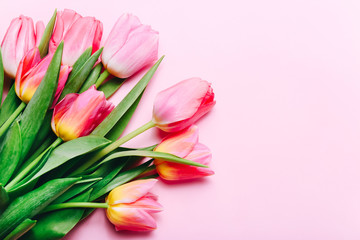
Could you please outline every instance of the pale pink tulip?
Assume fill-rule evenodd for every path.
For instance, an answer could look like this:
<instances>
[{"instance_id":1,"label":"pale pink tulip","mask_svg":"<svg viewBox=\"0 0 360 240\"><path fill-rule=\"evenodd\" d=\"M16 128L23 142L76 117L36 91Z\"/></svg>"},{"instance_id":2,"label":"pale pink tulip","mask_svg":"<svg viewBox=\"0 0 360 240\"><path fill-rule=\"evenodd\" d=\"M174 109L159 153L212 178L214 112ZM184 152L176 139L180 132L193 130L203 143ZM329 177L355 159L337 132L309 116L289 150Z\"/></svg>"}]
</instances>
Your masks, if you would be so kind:
<instances>
[{"instance_id":1,"label":"pale pink tulip","mask_svg":"<svg viewBox=\"0 0 360 240\"><path fill-rule=\"evenodd\" d=\"M65 141L68 141L79 137L86 136L106 118L110 112L114 109L114 105L106 100L104 93L95 89L95 84L86 91L80 94L75 93L69 94L55 106L51 123L54 133L59 137Z\"/></svg>"},{"instance_id":2,"label":"pale pink tulip","mask_svg":"<svg viewBox=\"0 0 360 240\"><path fill-rule=\"evenodd\" d=\"M62 63L69 66L73 66L73 65L80 56L87 48L92 47L92 54L99 49L103 30L103 26L101 22L93 17L83 17L74 11L66 9L62 12L57 12L57 18L56 23L52 37L49 46L49 52L53 53L62 40L64 41L64 47L63 54Z\"/></svg>"},{"instance_id":3,"label":"pale pink tulip","mask_svg":"<svg viewBox=\"0 0 360 240\"><path fill-rule=\"evenodd\" d=\"M160 152L164 152L168 153L205 165L209 165L211 158L211 153L209 149L204 145L198 142L199 133L197 127L193 125L193 126L187 129L175 134L171 135L166 138L156 147L154 151ZM206 176L213 175L215 172L208 168L198 167L192 166L155 159L156 169L160 177L166 180L172 181L177 180L184 180L198 178Z\"/></svg>"},{"instance_id":4,"label":"pale pink tulip","mask_svg":"<svg viewBox=\"0 0 360 240\"><path fill-rule=\"evenodd\" d=\"M187 128L208 112L210 111L215 104L213 90L208 82L199 78L192 78L183 81L167 89L160 92L156 97L153 110L153 121L157 127L167 132L175 132Z\"/></svg>"},{"instance_id":5,"label":"pale pink tulip","mask_svg":"<svg viewBox=\"0 0 360 240\"><path fill-rule=\"evenodd\" d=\"M152 30L150 26L142 25L137 17L129 14L123 14L117 21L106 40L102 54L102 62L109 73L119 78L127 78L129 77L147 65L150 64L156 60L158 55L158 32Z\"/></svg>"},{"instance_id":6,"label":"pale pink tulip","mask_svg":"<svg viewBox=\"0 0 360 240\"><path fill-rule=\"evenodd\" d=\"M2 54L5 73L11 78L15 78L18 66L21 60L29 50L33 49L39 41L43 33L43 22L38 22L36 27L38 34L35 32L33 20L29 17L21 15L20 17L13 19L5 35L1 45Z\"/></svg>"},{"instance_id":7,"label":"pale pink tulip","mask_svg":"<svg viewBox=\"0 0 360 240\"><path fill-rule=\"evenodd\" d=\"M15 80L15 91L18 96L24 103L28 103L31 99L41 82L44 77L52 58L53 54L49 54L44 58L40 60L40 54L38 48L33 48L35 49L30 50L21 61L19 65ZM62 65L60 69L58 84L54 99L53 106L55 105L64 87L67 80L68 76L71 71L71 67L64 65Z\"/></svg>"},{"instance_id":8,"label":"pale pink tulip","mask_svg":"<svg viewBox=\"0 0 360 240\"><path fill-rule=\"evenodd\" d=\"M162 206L157 201L157 196L153 194L149 193L150 190L158 180L155 179L149 179L145 180L137 180L120 186L112 190L106 199L109 206L107 209L107 216L110 222L114 224L117 231L121 230L140 231L147 231L156 229L156 223L154 219L150 214L158 212L162 210Z\"/></svg>"}]
</instances>

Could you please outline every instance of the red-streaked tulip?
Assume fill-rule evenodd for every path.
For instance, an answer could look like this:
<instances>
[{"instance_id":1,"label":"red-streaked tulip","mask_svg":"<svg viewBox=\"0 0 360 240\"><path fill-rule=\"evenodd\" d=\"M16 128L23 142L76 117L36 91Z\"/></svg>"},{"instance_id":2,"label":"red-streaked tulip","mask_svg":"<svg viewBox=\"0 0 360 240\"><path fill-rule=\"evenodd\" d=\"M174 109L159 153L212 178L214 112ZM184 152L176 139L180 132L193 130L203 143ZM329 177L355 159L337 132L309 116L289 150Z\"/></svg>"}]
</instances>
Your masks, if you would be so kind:
<instances>
[{"instance_id":1,"label":"red-streaked tulip","mask_svg":"<svg viewBox=\"0 0 360 240\"><path fill-rule=\"evenodd\" d=\"M15 78L18 66L21 60L29 50L33 49L39 41L41 37L43 32L42 23L38 21L36 29L40 32L37 35L35 31L33 20L29 17L21 15L20 17L13 19L5 35L1 45L3 61L5 73L11 77L11 78Z\"/></svg>"},{"instance_id":2,"label":"red-streaked tulip","mask_svg":"<svg viewBox=\"0 0 360 240\"><path fill-rule=\"evenodd\" d=\"M49 51L50 53L54 52L62 40L64 41L64 47L63 54L62 63L69 66L73 66L73 65L80 56L87 48L92 47L92 51L93 53L99 49L103 30L103 26L101 22L93 17L83 17L74 11L66 9L62 12L58 12L57 15L56 25L49 46Z\"/></svg>"},{"instance_id":3,"label":"red-streaked tulip","mask_svg":"<svg viewBox=\"0 0 360 240\"><path fill-rule=\"evenodd\" d=\"M190 79L184 80L173 86L160 92L156 97L153 110L153 121L157 127L167 132L174 132L179 131L188 127L194 123L205 114L210 111L213 106L215 105L213 89L211 87L210 83L199 78L192 78Z\"/></svg>"},{"instance_id":4,"label":"red-streaked tulip","mask_svg":"<svg viewBox=\"0 0 360 240\"><path fill-rule=\"evenodd\" d=\"M63 140L68 141L80 137L88 135L96 127L103 121L114 108L113 104L106 100L104 93L95 89L95 84L86 91L80 94L73 93L68 95L55 106L51 123L54 133Z\"/></svg>"},{"instance_id":5,"label":"red-streaked tulip","mask_svg":"<svg viewBox=\"0 0 360 240\"><path fill-rule=\"evenodd\" d=\"M110 222L114 224L117 231L121 230L140 231L147 231L156 229L156 222L150 214L161 211L162 207L157 201L157 196L153 194L149 193L150 190L158 180L155 179L149 179L145 180L137 180L120 186L112 190L106 199L109 206L107 209L107 216Z\"/></svg>"},{"instance_id":6,"label":"red-streaked tulip","mask_svg":"<svg viewBox=\"0 0 360 240\"><path fill-rule=\"evenodd\" d=\"M31 99L41 82L47 70L52 58L52 54L47 55L44 59L40 59L40 54L38 48L33 48L35 49L30 50L21 61L19 65L15 80L15 91L18 96L24 103L28 103ZM53 103L53 107L57 101L64 87L71 69L72 68L63 64L60 69L58 84Z\"/></svg>"},{"instance_id":7,"label":"red-streaked tulip","mask_svg":"<svg viewBox=\"0 0 360 240\"><path fill-rule=\"evenodd\" d=\"M150 26L142 25L137 17L129 14L123 14L117 21L110 33L104 45L104 48L102 54L102 61L108 72L117 77L121 78L125 78L129 77L147 65L150 64L157 59L158 53L158 32L152 30Z\"/></svg>"},{"instance_id":8,"label":"red-streaked tulip","mask_svg":"<svg viewBox=\"0 0 360 240\"><path fill-rule=\"evenodd\" d=\"M209 165L211 158L211 153L209 149L204 145L198 142L198 137L199 135L197 126L193 126L187 129L175 134L171 135L166 138L158 145L154 151L170 153L183 158L206 165ZM198 178L206 176L213 175L214 173L211 169L186 165L177 163L174 163L156 159L155 161L156 169L161 178L171 181L176 180L184 180Z\"/></svg>"}]
</instances>

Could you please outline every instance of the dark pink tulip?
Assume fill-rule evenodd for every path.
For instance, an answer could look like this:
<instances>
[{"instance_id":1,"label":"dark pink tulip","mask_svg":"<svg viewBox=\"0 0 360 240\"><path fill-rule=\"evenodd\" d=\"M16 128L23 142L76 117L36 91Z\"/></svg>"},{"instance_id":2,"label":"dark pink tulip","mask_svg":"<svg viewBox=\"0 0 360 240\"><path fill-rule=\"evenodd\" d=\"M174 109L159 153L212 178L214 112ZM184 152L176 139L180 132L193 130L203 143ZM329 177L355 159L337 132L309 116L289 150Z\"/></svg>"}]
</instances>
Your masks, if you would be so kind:
<instances>
[{"instance_id":1,"label":"dark pink tulip","mask_svg":"<svg viewBox=\"0 0 360 240\"><path fill-rule=\"evenodd\" d=\"M65 141L68 141L80 137L88 135L96 127L103 121L114 108L113 104L106 100L104 93L95 89L95 84L86 91L80 94L75 93L69 94L55 106L51 123L54 133L59 137Z\"/></svg>"},{"instance_id":2,"label":"dark pink tulip","mask_svg":"<svg viewBox=\"0 0 360 240\"><path fill-rule=\"evenodd\" d=\"M40 60L40 54L38 48L33 48L35 49L30 50L21 61L19 65L15 80L15 91L18 96L24 103L28 103L31 99L41 82L47 70L52 58L53 54L49 54L44 58ZM66 65L62 65L60 70L58 84L54 99L53 106L55 105L64 87L67 80L68 76L71 71L71 67Z\"/></svg>"}]
</instances>

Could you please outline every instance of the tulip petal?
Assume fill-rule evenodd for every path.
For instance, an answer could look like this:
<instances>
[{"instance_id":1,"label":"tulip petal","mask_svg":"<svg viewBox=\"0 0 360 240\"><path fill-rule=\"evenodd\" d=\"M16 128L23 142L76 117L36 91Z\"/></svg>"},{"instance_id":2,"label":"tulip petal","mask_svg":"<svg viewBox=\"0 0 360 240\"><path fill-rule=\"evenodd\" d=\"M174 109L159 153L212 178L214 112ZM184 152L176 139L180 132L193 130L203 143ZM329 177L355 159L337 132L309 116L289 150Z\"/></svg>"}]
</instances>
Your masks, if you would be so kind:
<instances>
[{"instance_id":1,"label":"tulip petal","mask_svg":"<svg viewBox=\"0 0 360 240\"><path fill-rule=\"evenodd\" d=\"M206 81L202 80L199 78L192 78L183 81L159 93L155 100L153 112L153 122L157 124L158 127L165 131L178 131L185 128L193 123L206 113L214 106L215 102L213 101L214 97L210 84Z\"/></svg>"},{"instance_id":2,"label":"tulip petal","mask_svg":"<svg viewBox=\"0 0 360 240\"><path fill-rule=\"evenodd\" d=\"M39 46L41 40L44 32L45 30L45 26L43 22L42 21L38 21L36 24L36 46Z\"/></svg>"},{"instance_id":3,"label":"tulip petal","mask_svg":"<svg viewBox=\"0 0 360 240\"><path fill-rule=\"evenodd\" d=\"M140 198L146 195L155 184L158 181L155 179L147 179L145 180L141 180L133 181L131 182L120 186L111 191L107 199L108 203L111 205L122 203L132 203L139 199Z\"/></svg>"},{"instance_id":4,"label":"tulip petal","mask_svg":"<svg viewBox=\"0 0 360 240\"><path fill-rule=\"evenodd\" d=\"M193 126L188 129L187 129L175 134L173 134L167 137L156 147L154 151L161 152L163 152L173 154L179 157L184 158L192 151L194 147L198 142L199 134L199 130L197 126L193 125Z\"/></svg>"},{"instance_id":5,"label":"tulip petal","mask_svg":"<svg viewBox=\"0 0 360 240\"><path fill-rule=\"evenodd\" d=\"M165 162L162 162L156 166L157 171L161 178L171 181L193 179L211 175L215 174L214 173L214 171L208 168L204 168L191 166L182 164L167 162L163 161Z\"/></svg>"},{"instance_id":6,"label":"tulip petal","mask_svg":"<svg viewBox=\"0 0 360 240\"><path fill-rule=\"evenodd\" d=\"M136 16L129 14L123 14L123 15L119 17L119 18L113 27L104 45L104 49L102 53L102 60L104 64L106 68L109 61L122 47L125 43L126 42L131 31L141 25L140 21Z\"/></svg>"},{"instance_id":7,"label":"tulip petal","mask_svg":"<svg viewBox=\"0 0 360 240\"><path fill-rule=\"evenodd\" d=\"M140 231L147 231L156 229L156 223L152 216L144 210L140 209L132 208L110 207L107 211L107 216L110 221L114 224L117 231L121 230Z\"/></svg>"}]
</instances>

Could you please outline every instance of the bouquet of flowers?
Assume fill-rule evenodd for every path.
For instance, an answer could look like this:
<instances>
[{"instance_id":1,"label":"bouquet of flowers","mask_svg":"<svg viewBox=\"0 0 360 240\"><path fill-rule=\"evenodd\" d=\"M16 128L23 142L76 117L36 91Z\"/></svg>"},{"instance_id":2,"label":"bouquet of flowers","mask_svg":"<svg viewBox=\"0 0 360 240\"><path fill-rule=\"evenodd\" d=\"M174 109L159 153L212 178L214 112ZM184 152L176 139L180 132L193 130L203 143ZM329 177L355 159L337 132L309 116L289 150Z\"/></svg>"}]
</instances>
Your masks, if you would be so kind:
<instances>
[{"instance_id":1,"label":"bouquet of flowers","mask_svg":"<svg viewBox=\"0 0 360 240\"><path fill-rule=\"evenodd\" d=\"M156 223L151 214L163 210L156 196L149 192L159 178L169 181L195 178L212 175L213 171L208 167L211 156L210 150L199 142L199 132L194 123L215 105L213 90L208 82L199 78L188 79L160 92L154 102L152 119L148 122L124 136L122 134L138 105L147 85L163 59L158 59L158 33L140 22L136 16L125 14L118 19L106 40L101 44L103 28L102 23L93 17L84 17L72 10L54 12L46 27L41 21L34 24L31 18L23 16L13 19L2 41L0 55L0 100L3 94L5 77L12 79L0 111L0 239L60 239L97 208L105 208L108 219L115 225L116 230L146 231L156 229ZM124 143L154 126L169 134L159 144L138 149L121 147ZM116 107L108 100L122 85L124 81L145 67L154 64Z\"/></svg>"}]
</instances>

